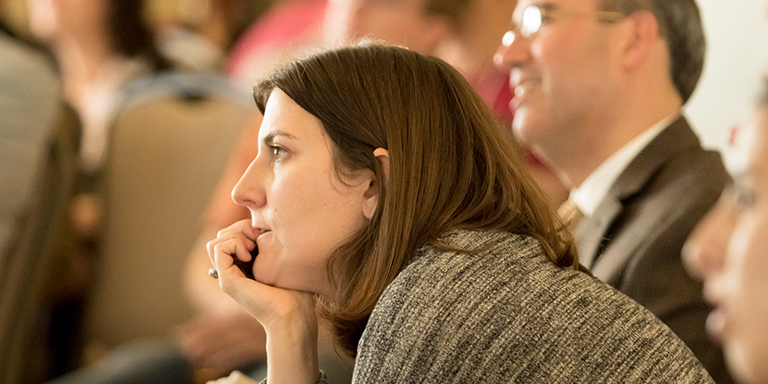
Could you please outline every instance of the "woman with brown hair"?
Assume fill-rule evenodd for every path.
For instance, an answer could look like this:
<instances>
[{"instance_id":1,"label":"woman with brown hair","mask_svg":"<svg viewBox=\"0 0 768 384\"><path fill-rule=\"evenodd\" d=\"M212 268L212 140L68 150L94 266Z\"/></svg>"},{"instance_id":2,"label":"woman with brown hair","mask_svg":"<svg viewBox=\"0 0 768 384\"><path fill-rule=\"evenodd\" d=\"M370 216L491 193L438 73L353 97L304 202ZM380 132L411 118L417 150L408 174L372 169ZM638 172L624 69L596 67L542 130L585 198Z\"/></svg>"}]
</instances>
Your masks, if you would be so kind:
<instances>
[{"instance_id":1,"label":"woman with brown hair","mask_svg":"<svg viewBox=\"0 0 768 384\"><path fill-rule=\"evenodd\" d=\"M249 208L252 217L223 230L207 245L215 276L223 289L266 327L269 383L312 383L323 380L317 362L317 310L331 322L340 350L355 358L354 382L625 382L712 382L708 375L685 345L654 316L631 300L579 270L575 247L525 169L519 155L506 144L493 116L461 74L441 60L399 48L366 45L321 53L288 65L255 87L255 96L264 118L259 134L259 152L233 191L234 201Z\"/></svg>"}]
</instances>

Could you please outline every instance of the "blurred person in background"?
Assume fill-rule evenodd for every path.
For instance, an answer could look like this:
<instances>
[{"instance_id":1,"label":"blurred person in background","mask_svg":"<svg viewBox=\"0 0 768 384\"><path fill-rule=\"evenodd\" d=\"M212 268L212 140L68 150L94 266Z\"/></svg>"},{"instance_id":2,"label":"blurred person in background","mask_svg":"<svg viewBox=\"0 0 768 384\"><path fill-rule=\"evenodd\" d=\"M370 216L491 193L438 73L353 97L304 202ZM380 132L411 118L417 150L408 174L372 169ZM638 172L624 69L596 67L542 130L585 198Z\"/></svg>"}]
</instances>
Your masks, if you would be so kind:
<instances>
[{"instance_id":1,"label":"blurred person in background","mask_svg":"<svg viewBox=\"0 0 768 384\"><path fill-rule=\"evenodd\" d=\"M38 308L34 312L14 311L5 315L0 328L7 334L11 329L16 340L13 344L7 337L0 350L11 348L9 356L4 350L0 364L7 368L1 377L12 381L14 369L24 369L26 382L38 382L72 369L79 353L78 343L73 340L74 321L81 303L80 296L83 292L82 255L71 239L69 221L65 211L72 192L68 171L73 171L80 131L76 114L62 99L60 80L49 57L31 42L24 40L0 22L0 281L0 304L7 308L23 296L27 308ZM46 270L41 266L33 272L29 268L38 268L39 263L56 265L55 289L45 289L39 294L26 294L50 282L50 278L35 273ZM25 342L20 323L35 337ZM12 350L19 345L25 345L25 351ZM18 360L6 361L8 356L22 357ZM48 177L52 171L57 173L55 177ZM40 220L45 220L45 225L39 226Z\"/></svg>"},{"instance_id":2,"label":"blurred person in background","mask_svg":"<svg viewBox=\"0 0 768 384\"><path fill-rule=\"evenodd\" d=\"M507 71L500 70L495 67L492 60L499 41L506 31L517 1L513 0L465 0L453 1L455 5L450 15L451 32L436 49L436 55L460 70L505 125L511 125L513 114L509 107L511 96L508 79L509 75Z\"/></svg>"},{"instance_id":3,"label":"blurred person in background","mask_svg":"<svg viewBox=\"0 0 768 384\"><path fill-rule=\"evenodd\" d=\"M22 219L32 192L35 176L42 164L54 126L54 120L59 102L59 83L51 66L46 58L7 33L4 26L0 31L0 273L3 269L3 258L14 237L15 229Z\"/></svg>"},{"instance_id":4,"label":"blurred person in background","mask_svg":"<svg viewBox=\"0 0 768 384\"><path fill-rule=\"evenodd\" d=\"M323 30L326 42L331 44L347 42L366 37L376 39L442 58L455 67L466 77L504 126L510 128L514 114L510 107L512 93L509 87L509 74L494 67L493 58L498 42L506 32L517 0L329 0ZM551 199L553 206L557 206L567 198L567 192L558 179L534 153L525 148L526 163L530 173ZM510 134L509 140L515 140Z\"/></svg>"},{"instance_id":5,"label":"blurred person in background","mask_svg":"<svg viewBox=\"0 0 768 384\"><path fill-rule=\"evenodd\" d=\"M74 208L75 219L83 236L88 239L95 239L99 229L100 204L96 193L100 172L106 156L109 121L119 107L123 92L129 85L171 67L170 62L155 48L152 31L142 16L147 2L111 0L30 0L31 27L36 36L49 45L60 68L67 97L77 109L86 124L83 139L84 149L80 157L84 178L83 193ZM264 354L264 333L259 323L236 305L227 305L229 298L222 294L209 301L195 296L193 289L192 301L200 311L200 315L180 327L171 340L130 343L112 350L96 364L57 379L55 383L194 383L238 368L245 370L260 364ZM246 17L245 13L260 7L251 7L244 1L219 0L210 2L205 16L196 27L201 37L225 51L240 32L230 21ZM177 55L193 57L200 52L177 46ZM183 70L216 70L211 68L189 66L181 62Z\"/></svg>"},{"instance_id":6,"label":"blurred person in background","mask_svg":"<svg viewBox=\"0 0 768 384\"><path fill-rule=\"evenodd\" d=\"M736 129L734 140L735 146L743 157L739 167L733 173L734 181L724 192L718 202L697 227L689 239L684 250L685 261L690 273L704 281L704 296L712 308L706 323L708 333L723 345L729 369L741 383L768 383L768 328L765 323L768 318L768 281L765 277L768 272L767 242L768 226L768 80L765 80L765 87L757 109L747 123Z\"/></svg>"},{"instance_id":7,"label":"blurred person in background","mask_svg":"<svg viewBox=\"0 0 768 384\"><path fill-rule=\"evenodd\" d=\"M702 149L700 141L688 123L682 109L696 87L704 65L705 39L698 6L694 0L551 0L543 5L534 0L520 0L495 60L510 72L515 114L513 125L515 135L548 158L566 185L574 186L568 200L583 216L575 226L574 236L581 261L595 276L640 303L670 327L696 355L718 383L731 383L720 348L707 337L704 327L708 307L701 297L702 286L686 274L681 261L682 246L694 227L715 202L729 178L718 152Z\"/></svg>"},{"instance_id":8,"label":"blurred person in background","mask_svg":"<svg viewBox=\"0 0 768 384\"><path fill-rule=\"evenodd\" d=\"M449 13L455 13L456 6L466 0L382 0L286 0L277 5L245 33L243 39L235 44L228 68L231 77L250 86L281 63L314 48L321 46L345 44L356 39L367 37L406 47L424 53L432 53L447 36L451 29Z\"/></svg>"},{"instance_id":9,"label":"blurred person in background","mask_svg":"<svg viewBox=\"0 0 768 384\"><path fill-rule=\"evenodd\" d=\"M81 145L80 164L85 174L94 175L103 163L107 144L107 129L108 121L118 101L120 90L129 83L168 67L168 63L159 54L154 45L152 32L142 16L144 1L96 0L28 0L30 13L30 27L34 35L49 46L54 55L60 71L66 99L79 113L83 126Z\"/></svg>"},{"instance_id":10,"label":"blurred person in background","mask_svg":"<svg viewBox=\"0 0 768 384\"><path fill-rule=\"evenodd\" d=\"M156 40L159 48L163 55L173 62L175 69L194 72L208 72L219 73L223 71L236 43L240 41L244 32L250 27L254 20L258 20L277 0L174 0L174 12L155 20L157 27Z\"/></svg>"},{"instance_id":11,"label":"blurred person in background","mask_svg":"<svg viewBox=\"0 0 768 384\"><path fill-rule=\"evenodd\" d=\"M77 245L71 256L77 263L78 295L85 301L93 278L103 206L99 192L100 174L107 154L110 122L120 103L122 92L128 85L168 68L169 64L158 52L154 45L152 31L143 17L145 2L113 0L27 0L30 29L34 37L47 46L52 54L59 71L65 101L76 111L81 125L78 158L79 176L71 211L74 241ZM81 315L74 314L76 323Z\"/></svg>"},{"instance_id":12,"label":"blurred person in background","mask_svg":"<svg viewBox=\"0 0 768 384\"><path fill-rule=\"evenodd\" d=\"M249 88L273 66L280 61L295 54L305 48L319 44L323 39L321 32L324 14L326 9L327 0L275 0L274 5L261 17L243 32L241 38L234 42L225 66L225 71L228 77Z\"/></svg>"},{"instance_id":13,"label":"blurred person in background","mask_svg":"<svg viewBox=\"0 0 768 384\"><path fill-rule=\"evenodd\" d=\"M29 0L30 26L35 36L49 46L58 65L62 79L65 97L76 109L83 123L79 162L82 174L81 193L73 208L73 216L79 233L92 252L96 252L95 245L100 225L101 206L97 192L100 173L107 154L110 120L119 107L123 90L133 83L170 68L170 63L157 51L152 31L143 14L146 5L145 1L101 0ZM124 356L118 350L116 360L106 359L98 369L86 369L61 378L62 382L92 383L105 382L148 382L193 383L193 372L189 362L195 352L179 353L175 348L170 352L137 348L127 352L129 362L135 355L144 359L133 361L134 365L109 365ZM243 358L216 362L227 365L227 371L238 367ZM194 332L204 329L185 327L182 333L194 339ZM243 352L237 349L224 349L236 355ZM246 323L236 329L248 329ZM259 330L258 322L250 320ZM248 355L247 362L254 359L252 355Z\"/></svg>"},{"instance_id":14,"label":"blurred person in background","mask_svg":"<svg viewBox=\"0 0 768 384\"><path fill-rule=\"evenodd\" d=\"M77 112L82 126L79 149L79 166L81 175L78 187L78 194L74 201L72 211L73 222L85 252L94 254L102 215L102 203L97 192L101 168L105 160L109 134L108 129L110 121L119 103L122 90L129 84L169 67L168 62L161 57L154 45L151 31L143 17L144 1L97 0L28 0L30 28L34 36L50 48L59 70L65 99Z\"/></svg>"},{"instance_id":15,"label":"blurred person in background","mask_svg":"<svg viewBox=\"0 0 768 384\"><path fill-rule=\"evenodd\" d=\"M387 44L403 46L415 51L430 54L446 39L450 32L454 16L463 6L464 0L381 0L328 0L323 29L323 33L327 44L342 44L368 37L386 42Z\"/></svg>"}]
</instances>

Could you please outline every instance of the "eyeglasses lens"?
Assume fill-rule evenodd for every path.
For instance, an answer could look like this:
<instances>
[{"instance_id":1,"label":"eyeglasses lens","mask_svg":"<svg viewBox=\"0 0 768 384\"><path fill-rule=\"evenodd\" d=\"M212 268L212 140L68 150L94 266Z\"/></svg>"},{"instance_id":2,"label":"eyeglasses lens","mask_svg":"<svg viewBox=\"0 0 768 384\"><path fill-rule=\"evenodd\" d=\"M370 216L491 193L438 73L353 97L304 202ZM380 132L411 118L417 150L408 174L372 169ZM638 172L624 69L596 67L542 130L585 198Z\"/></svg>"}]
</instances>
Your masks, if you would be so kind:
<instances>
[{"instance_id":1,"label":"eyeglasses lens","mask_svg":"<svg viewBox=\"0 0 768 384\"><path fill-rule=\"evenodd\" d=\"M541 9L537 6L529 6L524 10L522 20L522 24L520 30L521 35L525 37L529 37L539 31L542 23L542 13Z\"/></svg>"}]
</instances>

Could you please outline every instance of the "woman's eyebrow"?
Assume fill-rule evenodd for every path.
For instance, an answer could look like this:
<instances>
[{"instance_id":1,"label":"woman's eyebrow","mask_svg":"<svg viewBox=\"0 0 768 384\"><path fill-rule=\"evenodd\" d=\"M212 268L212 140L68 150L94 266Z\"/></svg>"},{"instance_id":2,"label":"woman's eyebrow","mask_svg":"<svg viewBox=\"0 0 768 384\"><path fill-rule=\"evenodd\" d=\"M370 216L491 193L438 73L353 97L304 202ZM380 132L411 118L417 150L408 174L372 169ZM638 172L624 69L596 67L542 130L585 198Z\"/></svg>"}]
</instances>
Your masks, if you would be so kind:
<instances>
[{"instance_id":1,"label":"woman's eyebrow","mask_svg":"<svg viewBox=\"0 0 768 384\"><path fill-rule=\"evenodd\" d=\"M297 138L293 135L284 131L276 130L269 132L264 138L264 142L268 144L271 144L274 140L275 138L279 136L283 136L289 139L295 139Z\"/></svg>"}]
</instances>

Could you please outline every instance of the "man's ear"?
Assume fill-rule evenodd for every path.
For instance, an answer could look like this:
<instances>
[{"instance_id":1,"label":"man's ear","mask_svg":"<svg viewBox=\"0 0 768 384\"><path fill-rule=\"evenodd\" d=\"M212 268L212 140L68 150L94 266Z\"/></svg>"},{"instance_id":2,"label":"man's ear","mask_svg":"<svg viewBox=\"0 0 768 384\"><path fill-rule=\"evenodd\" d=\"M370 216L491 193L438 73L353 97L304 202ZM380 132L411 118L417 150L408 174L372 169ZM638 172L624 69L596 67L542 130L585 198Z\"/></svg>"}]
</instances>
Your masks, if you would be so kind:
<instances>
[{"instance_id":1,"label":"man's ear","mask_svg":"<svg viewBox=\"0 0 768 384\"><path fill-rule=\"evenodd\" d=\"M630 68L636 67L646 60L653 50L659 38L659 25L654 15L648 11L636 11L627 17L625 21L628 25L623 50L623 63L625 67Z\"/></svg>"},{"instance_id":2,"label":"man's ear","mask_svg":"<svg viewBox=\"0 0 768 384\"><path fill-rule=\"evenodd\" d=\"M364 192L363 215L369 220L373 217L378 205L380 193L380 183L385 182L389 179L389 159L388 150L381 148L376 148L373 153L376 158L381 164L384 174L385 181L380 181L373 179L371 180L368 189Z\"/></svg>"}]
</instances>

